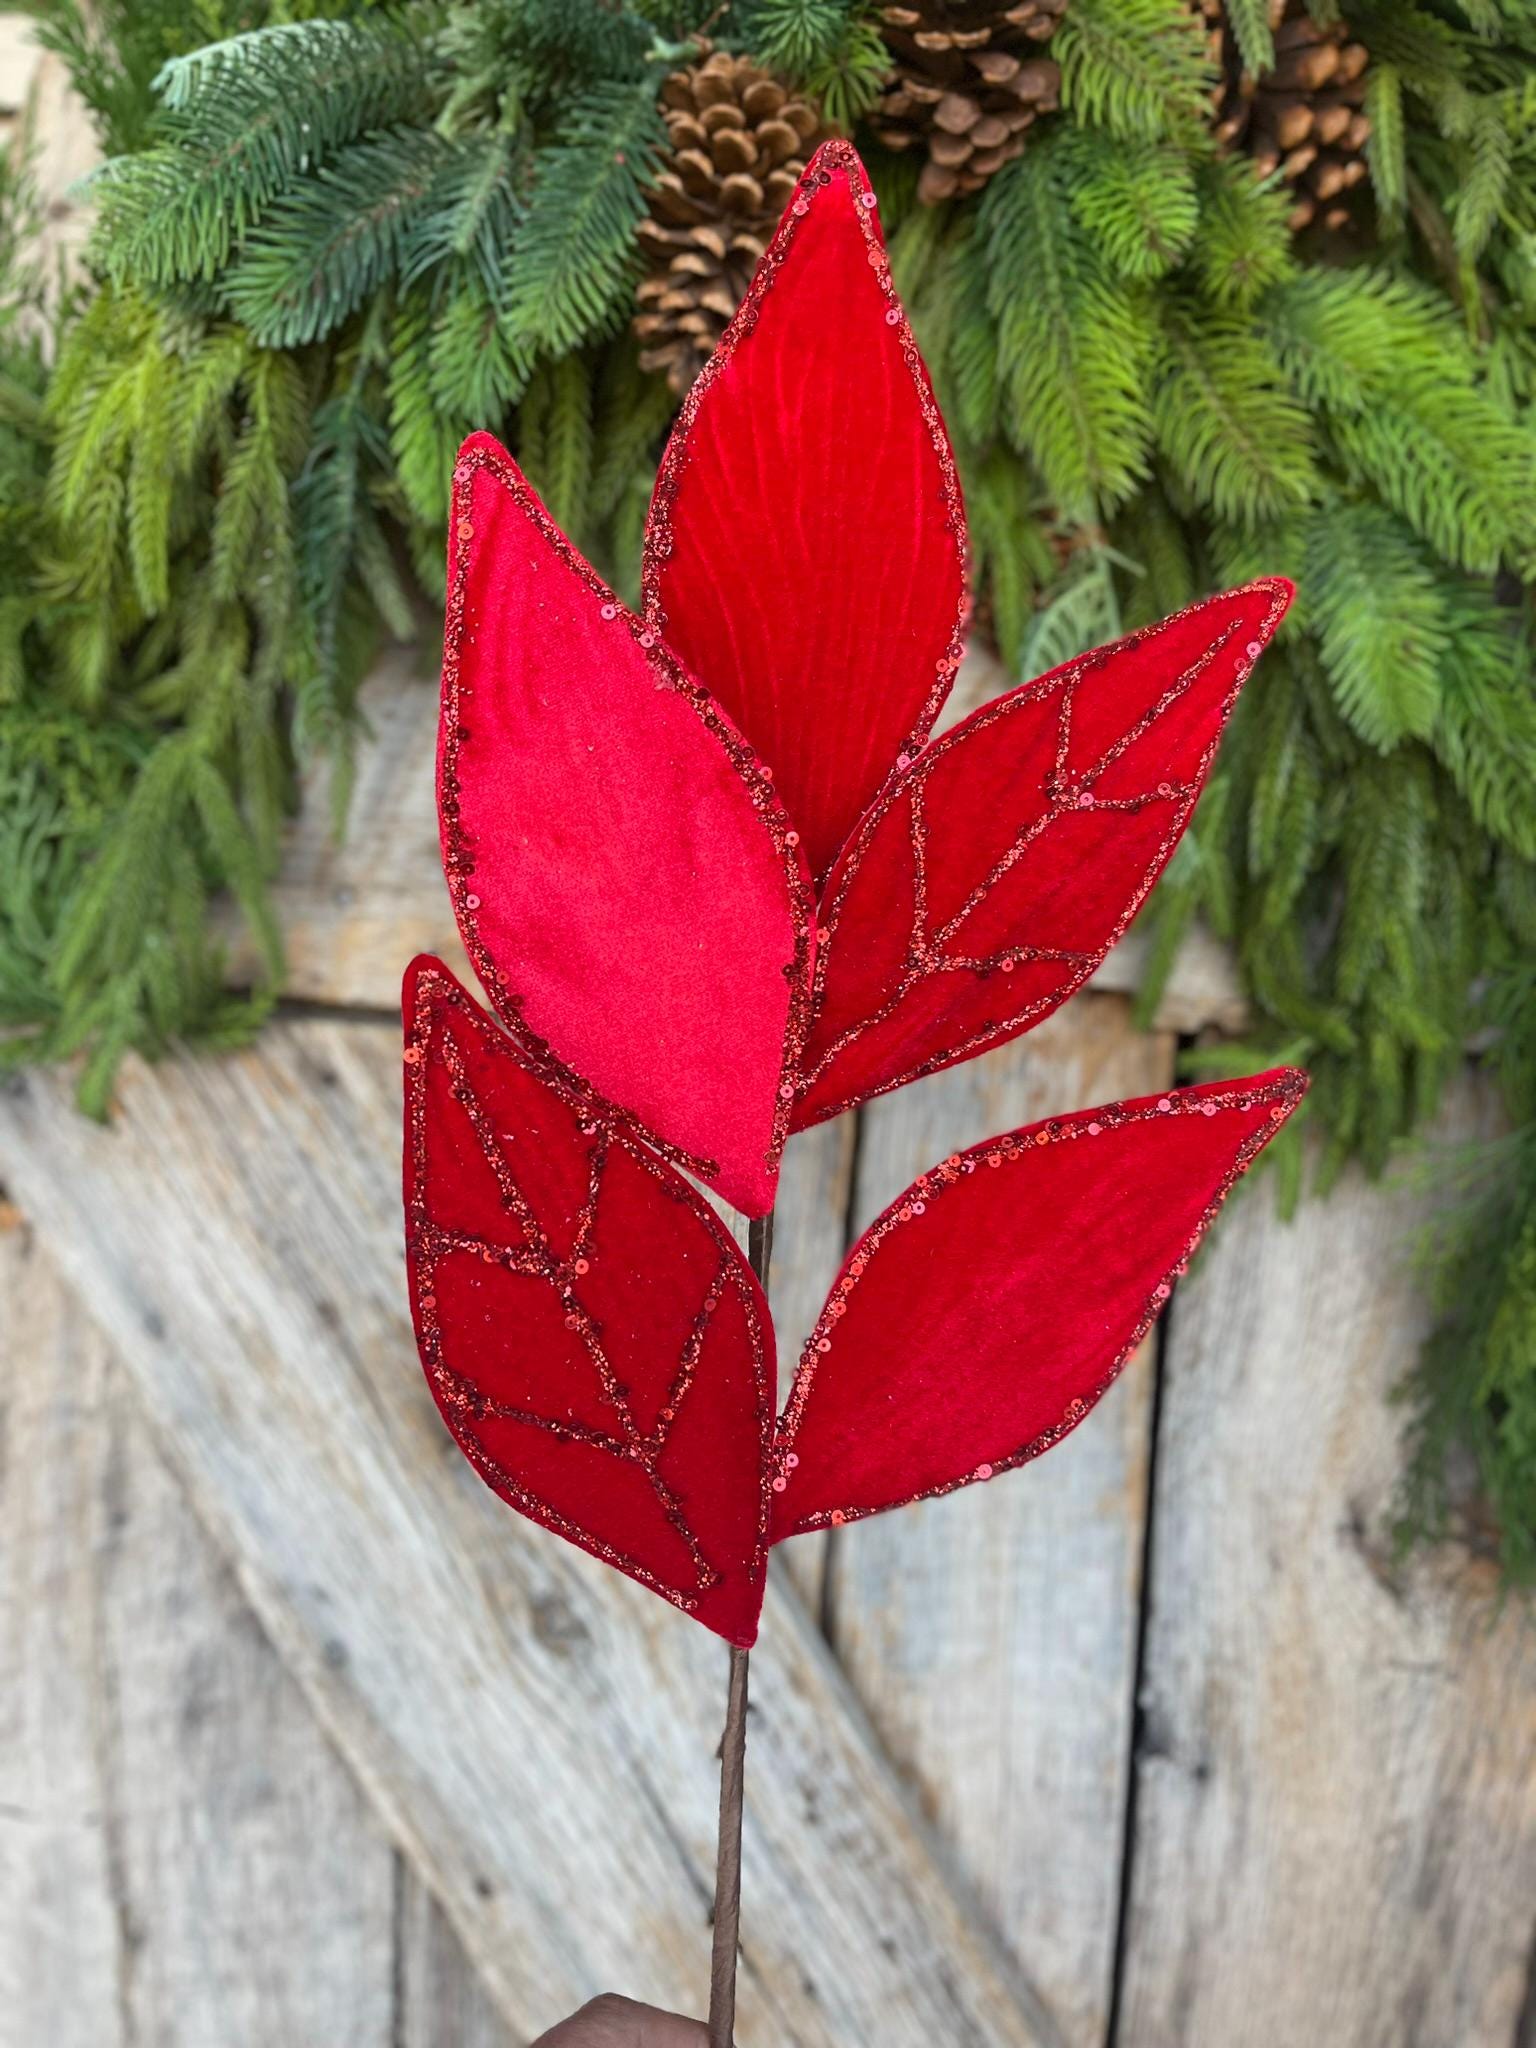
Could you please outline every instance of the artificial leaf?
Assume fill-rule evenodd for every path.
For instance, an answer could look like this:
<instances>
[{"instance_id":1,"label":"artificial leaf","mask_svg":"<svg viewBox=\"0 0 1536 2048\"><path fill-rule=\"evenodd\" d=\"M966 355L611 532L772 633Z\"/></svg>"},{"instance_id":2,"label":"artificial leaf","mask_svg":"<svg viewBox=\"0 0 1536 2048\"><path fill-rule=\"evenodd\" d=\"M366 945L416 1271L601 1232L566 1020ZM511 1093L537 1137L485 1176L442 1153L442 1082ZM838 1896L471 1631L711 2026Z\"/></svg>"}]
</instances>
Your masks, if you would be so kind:
<instances>
[{"instance_id":1,"label":"artificial leaf","mask_svg":"<svg viewBox=\"0 0 1536 2048\"><path fill-rule=\"evenodd\" d=\"M926 371L891 284L869 184L850 144L833 141L816 152L732 326L691 390L659 471L648 530L645 570L647 616L770 764L819 878L897 759L924 738L958 667L966 605L964 515L954 464Z\"/></svg>"},{"instance_id":2,"label":"artificial leaf","mask_svg":"<svg viewBox=\"0 0 1536 2048\"><path fill-rule=\"evenodd\" d=\"M405 1200L409 1281L417 1338L428 1381L445 1422L476 1471L511 1506L624 1571L736 1644L753 1641L763 1592L767 1515L765 1463L775 1378L773 1336L766 1299L730 1236L701 1195L635 1137L626 1120L605 1112L501 1030L438 961L416 960L405 978Z\"/></svg>"},{"instance_id":3,"label":"artificial leaf","mask_svg":"<svg viewBox=\"0 0 1536 2048\"><path fill-rule=\"evenodd\" d=\"M914 1183L854 1246L807 1344L775 1443L773 1540L953 1490L1022 1464L1061 1439L1099 1399L1147 1330L1226 1193L1301 1100L1307 1078L1290 1068L1239 1081L1201 1086L1050 1119L952 1156Z\"/></svg>"},{"instance_id":4,"label":"artificial leaf","mask_svg":"<svg viewBox=\"0 0 1536 2048\"><path fill-rule=\"evenodd\" d=\"M1202 602L1132 636L1084 655L988 704L927 748L882 792L837 863L823 895L811 1024L794 1127L816 1123L871 1095L976 1054L1038 1023L1084 982L1133 919L1188 823L1238 689L1285 612L1293 586L1269 578Z\"/></svg>"},{"instance_id":5,"label":"artificial leaf","mask_svg":"<svg viewBox=\"0 0 1536 2048\"><path fill-rule=\"evenodd\" d=\"M803 1024L811 952L809 884L802 851L762 766L711 699L561 536L510 457L490 435L466 442L454 476L438 783L445 869L464 941L494 1008L512 1030L639 1121L658 1144L751 1215L770 1208L792 1090L783 1077Z\"/></svg>"}]
</instances>

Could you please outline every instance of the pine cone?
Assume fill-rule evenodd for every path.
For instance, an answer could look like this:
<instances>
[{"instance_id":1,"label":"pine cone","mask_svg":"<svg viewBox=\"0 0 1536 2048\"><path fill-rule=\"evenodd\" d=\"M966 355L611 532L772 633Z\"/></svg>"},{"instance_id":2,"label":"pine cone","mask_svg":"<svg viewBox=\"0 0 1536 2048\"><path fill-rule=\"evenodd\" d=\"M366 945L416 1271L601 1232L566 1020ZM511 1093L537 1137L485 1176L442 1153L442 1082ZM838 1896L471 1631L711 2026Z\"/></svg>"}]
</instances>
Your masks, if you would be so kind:
<instances>
[{"instance_id":1,"label":"pine cone","mask_svg":"<svg viewBox=\"0 0 1536 2048\"><path fill-rule=\"evenodd\" d=\"M1053 33L1069 0L911 0L891 0L879 10L881 33L894 59L894 77L870 118L875 132L889 148L901 150L924 145L928 155L918 184L918 197L928 205L979 189L995 171L1022 153L1027 131L1037 116L1057 107L1061 80L1059 65L1036 51Z\"/></svg>"},{"instance_id":2,"label":"pine cone","mask_svg":"<svg viewBox=\"0 0 1536 2048\"><path fill-rule=\"evenodd\" d=\"M663 372L678 395L685 392L717 344L744 293L812 152L828 133L811 101L796 95L748 59L718 51L666 80L660 97L672 148L650 198L650 215L638 229L648 271L638 288L634 326L644 368Z\"/></svg>"},{"instance_id":3,"label":"pine cone","mask_svg":"<svg viewBox=\"0 0 1536 2048\"><path fill-rule=\"evenodd\" d=\"M1317 221L1328 231L1346 226L1350 217L1344 196L1368 175L1364 151L1371 125L1363 109L1369 53L1342 22L1320 27L1307 12L1303 0L1269 0L1269 17L1275 45L1275 67L1259 78L1246 71L1222 0L1199 0L1199 10L1209 29L1211 54L1222 73L1213 129L1219 148L1245 150L1263 178L1278 170L1296 192L1289 225L1297 231Z\"/></svg>"}]
</instances>

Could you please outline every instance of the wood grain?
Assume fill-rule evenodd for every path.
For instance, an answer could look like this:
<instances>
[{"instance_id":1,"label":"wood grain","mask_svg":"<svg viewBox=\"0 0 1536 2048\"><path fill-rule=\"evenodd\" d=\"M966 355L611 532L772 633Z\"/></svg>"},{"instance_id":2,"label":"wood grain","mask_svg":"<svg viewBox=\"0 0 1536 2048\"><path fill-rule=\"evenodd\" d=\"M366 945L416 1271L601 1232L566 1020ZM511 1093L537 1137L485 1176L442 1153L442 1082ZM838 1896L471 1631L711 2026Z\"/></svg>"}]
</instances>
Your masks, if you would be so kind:
<instances>
[{"instance_id":1,"label":"wood grain","mask_svg":"<svg viewBox=\"0 0 1536 2048\"><path fill-rule=\"evenodd\" d=\"M0 1385L6 1455L0 1497L0 2014L0 2036L22 2048L269 2048L272 2042L346 2042L350 2048L392 2048L395 1855L149 1442L111 1351L19 1223L0 1235L0 1293L7 1303Z\"/></svg>"},{"instance_id":2,"label":"wood grain","mask_svg":"<svg viewBox=\"0 0 1536 2048\"><path fill-rule=\"evenodd\" d=\"M1422 1334L1424 1317L1407 1265L1422 1199L1352 1177L1282 1227L1262 1187L1245 1194L1173 1303L1159 1448L1122 2042L1154 2048L1514 2048L1536 1928L1536 1629L1527 1610L1491 1606L1488 1567L1446 1554L1406 1569L1395 1562L1388 1533L1400 1418L1385 1400ZM1470 1121L1465 1103L1441 1138Z\"/></svg>"},{"instance_id":3,"label":"wood grain","mask_svg":"<svg viewBox=\"0 0 1536 2048\"><path fill-rule=\"evenodd\" d=\"M441 1430L415 1361L403 1310L398 1208L398 1035L386 1024L298 1022L274 1028L252 1054L125 1074L118 1123L102 1132L70 1111L67 1077L28 1077L0 1097L0 1170L117 1349L198 1512L226 1549L267 1631L414 1866L427 1874L510 2025L531 2035L602 1987L697 2010L704 1984L724 1648L640 1589L509 1514L479 1485ZM945 1873L820 1639L781 1585L772 1589L753 1667L740 2044L1056 2043L1061 2036Z\"/></svg>"},{"instance_id":4,"label":"wood grain","mask_svg":"<svg viewBox=\"0 0 1536 2048\"><path fill-rule=\"evenodd\" d=\"M1068 2039L1087 2048L1103 2041L1111 1995L1132 1719L1152 1384L1149 1359L1141 1355L1086 1424L1037 1466L835 1534L829 1600L834 1645L877 1728L1022 1964L1047 1997ZM857 1208L862 1228L921 1171L958 1146L1058 1111L1151 1091L1172 1079L1172 1039L1134 1034L1122 999L1086 994L1026 1038L868 1107L859 1157Z\"/></svg>"},{"instance_id":5,"label":"wood grain","mask_svg":"<svg viewBox=\"0 0 1536 2048\"><path fill-rule=\"evenodd\" d=\"M357 778L344 839L334 835L325 767L312 771L274 895L288 950L287 993L293 998L349 1008L397 1010L402 969L415 952L437 952L460 976L470 975L441 874L434 797L437 690L423 654L399 648L386 655L361 695L368 735L359 749ZM1193 1032L1206 1026L1240 1029L1247 1012L1231 959L1208 935L1196 932L1181 951L1155 1019L1157 1028ZM1133 934L1105 960L1093 984L1115 992L1135 991L1145 960L1145 942ZM962 671L957 703L971 709L1009 681L995 663L974 652ZM225 920L233 973L251 973L256 964L247 933L231 913Z\"/></svg>"}]
</instances>

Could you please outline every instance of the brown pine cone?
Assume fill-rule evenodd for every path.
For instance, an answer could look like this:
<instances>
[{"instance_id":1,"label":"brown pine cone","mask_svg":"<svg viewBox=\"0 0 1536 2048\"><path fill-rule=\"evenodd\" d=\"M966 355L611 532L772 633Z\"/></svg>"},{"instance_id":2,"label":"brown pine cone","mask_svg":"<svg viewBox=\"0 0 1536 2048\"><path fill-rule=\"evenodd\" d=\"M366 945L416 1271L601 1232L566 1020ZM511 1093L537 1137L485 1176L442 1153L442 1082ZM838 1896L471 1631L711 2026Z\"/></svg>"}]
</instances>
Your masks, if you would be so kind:
<instances>
[{"instance_id":1,"label":"brown pine cone","mask_svg":"<svg viewBox=\"0 0 1536 2048\"><path fill-rule=\"evenodd\" d=\"M978 190L996 170L1022 153L1027 131L1038 115L1058 106L1060 66L1038 51L1057 26L1069 0L891 0L879 9L880 31L894 60L894 77L870 117L875 132L890 149L926 148L927 157L918 186L919 199L930 204Z\"/></svg>"},{"instance_id":2,"label":"brown pine cone","mask_svg":"<svg viewBox=\"0 0 1536 2048\"><path fill-rule=\"evenodd\" d=\"M1222 0L1199 0L1199 10L1209 29L1211 53L1221 75L1213 129L1219 148L1241 150L1252 158L1257 174L1266 178L1277 171L1296 192L1289 225L1297 231L1317 221L1328 231L1344 227L1351 218L1344 197L1369 174L1364 150L1371 130L1364 103L1369 53L1342 22L1320 27L1308 14L1302 0L1268 0L1275 50L1275 67L1258 78L1246 70Z\"/></svg>"},{"instance_id":3,"label":"brown pine cone","mask_svg":"<svg viewBox=\"0 0 1536 2048\"><path fill-rule=\"evenodd\" d=\"M712 352L739 303L815 146L829 134L812 102L797 95L748 59L717 51L665 80L660 99L672 147L650 199L650 214L637 230L648 270L637 290L634 323L643 367L664 373L674 392L684 393Z\"/></svg>"}]
</instances>

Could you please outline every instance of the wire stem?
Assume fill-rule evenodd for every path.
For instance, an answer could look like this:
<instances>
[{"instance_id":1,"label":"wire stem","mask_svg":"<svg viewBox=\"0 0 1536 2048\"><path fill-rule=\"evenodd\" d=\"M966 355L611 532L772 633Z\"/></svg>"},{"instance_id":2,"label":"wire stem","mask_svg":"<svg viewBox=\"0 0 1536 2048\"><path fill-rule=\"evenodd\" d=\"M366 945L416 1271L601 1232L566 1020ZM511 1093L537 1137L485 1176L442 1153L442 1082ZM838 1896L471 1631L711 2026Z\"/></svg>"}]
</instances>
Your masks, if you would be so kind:
<instances>
[{"instance_id":1,"label":"wire stem","mask_svg":"<svg viewBox=\"0 0 1536 2048\"><path fill-rule=\"evenodd\" d=\"M720 1806L708 2024L709 2048L733 2048L740 1911L741 1849L749 1660L748 1650L731 1647L727 1711L720 1752L721 1764ZM766 1291L773 1232L772 1213L749 1225L748 1255L751 1268Z\"/></svg>"}]
</instances>

